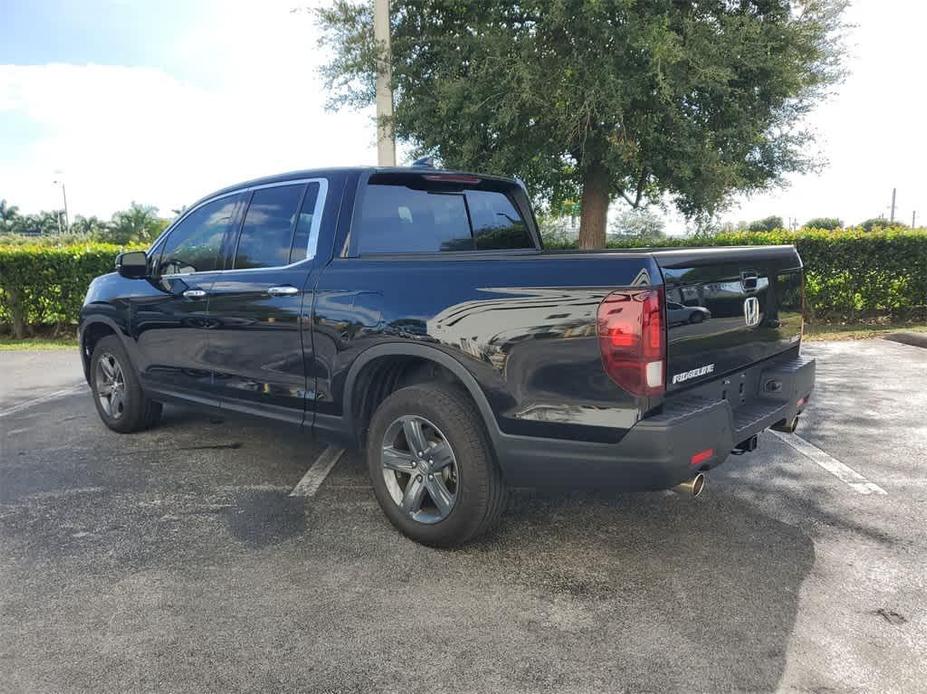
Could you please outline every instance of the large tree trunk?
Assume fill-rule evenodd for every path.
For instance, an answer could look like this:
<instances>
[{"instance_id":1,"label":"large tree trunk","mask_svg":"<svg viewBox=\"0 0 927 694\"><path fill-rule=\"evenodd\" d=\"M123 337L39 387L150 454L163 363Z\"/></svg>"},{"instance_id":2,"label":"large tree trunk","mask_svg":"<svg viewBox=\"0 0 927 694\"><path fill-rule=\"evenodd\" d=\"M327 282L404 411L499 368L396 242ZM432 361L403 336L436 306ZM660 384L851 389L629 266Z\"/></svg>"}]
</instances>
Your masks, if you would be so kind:
<instances>
[{"instance_id":1,"label":"large tree trunk","mask_svg":"<svg viewBox=\"0 0 927 694\"><path fill-rule=\"evenodd\" d=\"M600 249L605 248L607 215L609 200L608 174L603 164L596 162L587 166L583 181L579 238L579 248L584 249Z\"/></svg>"}]
</instances>

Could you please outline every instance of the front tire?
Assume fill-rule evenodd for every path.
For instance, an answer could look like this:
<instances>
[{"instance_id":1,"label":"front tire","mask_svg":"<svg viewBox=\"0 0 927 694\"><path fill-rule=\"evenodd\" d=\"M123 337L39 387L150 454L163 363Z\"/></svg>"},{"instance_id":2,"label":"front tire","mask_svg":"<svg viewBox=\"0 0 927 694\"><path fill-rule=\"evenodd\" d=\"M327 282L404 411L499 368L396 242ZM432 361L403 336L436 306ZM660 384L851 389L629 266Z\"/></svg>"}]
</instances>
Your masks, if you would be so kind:
<instances>
[{"instance_id":1,"label":"front tire","mask_svg":"<svg viewBox=\"0 0 927 694\"><path fill-rule=\"evenodd\" d=\"M90 377L95 406L103 423L112 430L121 433L132 433L152 427L159 421L162 409L161 404L150 399L144 394L121 341L113 334L99 340L94 348L90 365Z\"/></svg>"},{"instance_id":2,"label":"front tire","mask_svg":"<svg viewBox=\"0 0 927 694\"><path fill-rule=\"evenodd\" d=\"M376 497L387 518L400 532L419 543L436 547L452 547L464 544L490 529L500 515L504 505L505 488L482 422L471 400L462 390L443 384L431 383L404 388L388 396L373 414L368 434L367 454L368 470Z\"/></svg>"}]
</instances>

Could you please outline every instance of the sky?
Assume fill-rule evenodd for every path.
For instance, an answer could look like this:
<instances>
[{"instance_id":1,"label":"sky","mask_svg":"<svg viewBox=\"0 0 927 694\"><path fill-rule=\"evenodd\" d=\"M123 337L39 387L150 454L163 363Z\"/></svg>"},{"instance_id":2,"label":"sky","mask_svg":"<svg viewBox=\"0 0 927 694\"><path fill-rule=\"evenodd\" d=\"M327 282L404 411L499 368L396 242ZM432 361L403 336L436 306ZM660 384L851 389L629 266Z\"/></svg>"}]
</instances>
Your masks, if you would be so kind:
<instances>
[{"instance_id":1,"label":"sky","mask_svg":"<svg viewBox=\"0 0 927 694\"><path fill-rule=\"evenodd\" d=\"M27 213L61 206L61 180L66 187L70 214L106 216L134 201L157 206L165 216L216 188L262 175L305 168L376 163L373 111L326 111L326 95L316 69L325 61L311 14L299 9L325 0L0 0L0 196ZM729 221L748 220L775 214L801 223L813 216L837 216L849 223L889 213L892 188L897 187L896 218L910 223L912 210L927 217L927 82L924 78L923 28L927 20L927 4L911 0L856 0L845 17L856 26L849 33L848 79L808 119L818 134L817 148L826 165L819 173L789 177L787 188L736 200L723 217ZM670 214L670 229L682 230L682 219Z\"/></svg>"}]
</instances>

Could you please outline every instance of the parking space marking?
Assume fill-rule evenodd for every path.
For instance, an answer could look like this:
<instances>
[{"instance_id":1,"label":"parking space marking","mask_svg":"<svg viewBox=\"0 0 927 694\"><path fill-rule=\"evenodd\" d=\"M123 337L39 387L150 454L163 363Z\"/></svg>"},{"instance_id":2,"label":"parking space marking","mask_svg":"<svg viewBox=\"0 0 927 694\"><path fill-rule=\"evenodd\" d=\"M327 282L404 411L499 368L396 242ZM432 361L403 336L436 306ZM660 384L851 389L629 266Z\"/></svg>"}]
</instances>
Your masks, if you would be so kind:
<instances>
[{"instance_id":1,"label":"parking space marking","mask_svg":"<svg viewBox=\"0 0 927 694\"><path fill-rule=\"evenodd\" d=\"M0 410L0 418L14 414L37 405L41 404L67 396L86 388L88 384L81 382L70 387L62 389L49 393L22 401L10 407Z\"/></svg>"},{"instance_id":2,"label":"parking space marking","mask_svg":"<svg viewBox=\"0 0 927 694\"><path fill-rule=\"evenodd\" d=\"M327 446L318 457L313 464L293 489L289 496L294 497L313 497L345 451L341 448Z\"/></svg>"},{"instance_id":3,"label":"parking space marking","mask_svg":"<svg viewBox=\"0 0 927 694\"><path fill-rule=\"evenodd\" d=\"M828 454L824 451L794 434L788 434L770 430L770 433L848 485L860 494L876 494L887 495L886 491L878 485L870 481L848 466Z\"/></svg>"}]
</instances>

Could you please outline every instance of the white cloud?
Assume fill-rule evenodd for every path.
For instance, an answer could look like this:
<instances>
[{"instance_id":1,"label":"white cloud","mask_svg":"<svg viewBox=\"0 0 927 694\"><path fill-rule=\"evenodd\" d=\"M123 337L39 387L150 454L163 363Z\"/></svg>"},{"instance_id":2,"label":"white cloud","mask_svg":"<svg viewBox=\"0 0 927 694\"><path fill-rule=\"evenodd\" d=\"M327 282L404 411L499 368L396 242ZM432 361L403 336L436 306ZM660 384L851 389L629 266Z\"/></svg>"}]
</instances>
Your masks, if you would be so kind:
<instances>
[{"instance_id":1,"label":"white cloud","mask_svg":"<svg viewBox=\"0 0 927 694\"><path fill-rule=\"evenodd\" d=\"M161 47L157 68L86 65L0 66L0 119L33 124L13 152L0 152L0 195L29 212L56 206L60 193L52 184L56 170L64 170L72 213L107 215L133 200L158 205L164 214L217 187L256 176L293 169L375 163L374 130L370 113L325 112L325 95L316 71L322 59L311 15L290 10L309 1L267 0L261 3L206 0L199 8L193 21L182 23L170 44ZM820 134L820 148L830 163L821 173L791 178L791 187L742 201L725 216L730 219L750 219L773 214L804 220L812 216L837 215L851 223L887 211L892 186L898 186L899 217L908 222L914 208L927 220L926 140L921 115L927 106L927 94L923 89L920 31L927 16L925 5L904 0L858 0L847 18L858 26L849 39L854 45L850 76L833 100L823 105L810 119ZM681 219L671 214L673 228L681 228Z\"/></svg>"},{"instance_id":2,"label":"white cloud","mask_svg":"<svg viewBox=\"0 0 927 694\"><path fill-rule=\"evenodd\" d=\"M39 134L12 159L0 156L0 192L27 212L58 205L60 192L52 185L56 169L64 172L72 214L107 215L134 200L159 206L163 214L221 186L257 176L296 169L376 162L371 113L325 113L324 96L316 71L315 37L310 18L280 10L262 13L236 4L220 15L221 21L213 27L191 27L187 36L199 36L200 40L179 39L177 55L223 75L204 88L200 80L182 81L161 69L102 65L0 65L0 117L9 112L37 126Z\"/></svg>"},{"instance_id":3,"label":"white cloud","mask_svg":"<svg viewBox=\"0 0 927 694\"><path fill-rule=\"evenodd\" d=\"M858 0L848 10L847 21L855 26L849 36L850 54L847 65L851 73L832 99L820 106L808 121L819 133L818 146L829 162L820 173L790 177L790 187L757 196L730 210L727 219L751 219L774 214L798 219L799 224L814 216L840 216L847 224L883 214L888 218L892 187L898 187L898 219L910 224L912 211L917 209L919 219L927 221L927 138L922 116L927 106L927 93L924 89L922 32L927 15L925 4L901 0Z\"/></svg>"}]
</instances>

